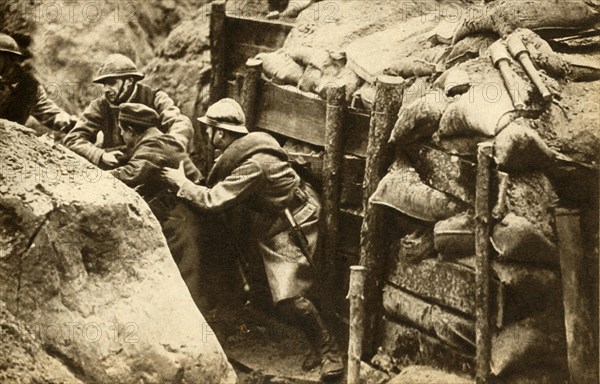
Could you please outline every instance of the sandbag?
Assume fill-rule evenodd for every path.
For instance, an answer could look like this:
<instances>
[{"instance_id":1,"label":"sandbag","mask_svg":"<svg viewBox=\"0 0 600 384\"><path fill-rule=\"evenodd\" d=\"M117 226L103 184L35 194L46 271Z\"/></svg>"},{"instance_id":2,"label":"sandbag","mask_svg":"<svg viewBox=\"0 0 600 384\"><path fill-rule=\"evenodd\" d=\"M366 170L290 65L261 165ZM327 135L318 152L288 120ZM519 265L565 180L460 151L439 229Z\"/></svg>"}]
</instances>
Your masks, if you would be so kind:
<instances>
[{"instance_id":1,"label":"sandbag","mask_svg":"<svg viewBox=\"0 0 600 384\"><path fill-rule=\"evenodd\" d=\"M511 372L526 370L539 365L556 366L566 368L565 336L564 327L561 323L562 317L562 312L556 308L552 309L521 321L509 325L498 332L492 339L491 370L494 375L505 375Z\"/></svg>"},{"instance_id":2,"label":"sandbag","mask_svg":"<svg viewBox=\"0 0 600 384\"><path fill-rule=\"evenodd\" d=\"M347 104L349 105L356 91L360 88L364 81L355 73L347 67L343 67L337 76L337 81L345 86L346 100Z\"/></svg>"},{"instance_id":3,"label":"sandbag","mask_svg":"<svg viewBox=\"0 0 600 384\"><path fill-rule=\"evenodd\" d=\"M493 87L488 84L472 86L470 91L457 97L456 100L450 103L445 110L439 124L439 132L440 136L456 136L475 135L494 136L510 123L516 117L510 96L503 86L497 86Z\"/></svg>"},{"instance_id":4,"label":"sandbag","mask_svg":"<svg viewBox=\"0 0 600 384\"><path fill-rule=\"evenodd\" d=\"M598 20L598 11L592 8L586 0L527 1L517 0L497 0L486 4L480 12L469 12L455 32L453 38L454 44L468 35L489 31L494 32L503 37L520 27L527 28L537 31L568 30L581 30L590 27Z\"/></svg>"},{"instance_id":5,"label":"sandbag","mask_svg":"<svg viewBox=\"0 0 600 384\"><path fill-rule=\"evenodd\" d=\"M365 83L355 92L354 96L360 99L360 101L365 109L372 110L375 98L376 89L374 85L370 83Z\"/></svg>"},{"instance_id":6,"label":"sandbag","mask_svg":"<svg viewBox=\"0 0 600 384\"><path fill-rule=\"evenodd\" d=\"M474 223L472 212L466 212L445 220L437 222L434 227L433 235L435 248L440 255L447 259L453 258L459 256L469 256L475 254L475 221Z\"/></svg>"},{"instance_id":7,"label":"sandbag","mask_svg":"<svg viewBox=\"0 0 600 384\"><path fill-rule=\"evenodd\" d=\"M462 156L470 156L472 157L477 155L478 148L478 144L490 139L481 135L467 136L440 137L439 132L436 132L432 137L432 143L438 148L450 154Z\"/></svg>"},{"instance_id":8,"label":"sandbag","mask_svg":"<svg viewBox=\"0 0 600 384\"><path fill-rule=\"evenodd\" d=\"M443 90L446 96L451 97L463 94L470 90L471 82L469 73L461 69L454 68L446 71L434 82L434 87L438 88Z\"/></svg>"},{"instance_id":9,"label":"sandbag","mask_svg":"<svg viewBox=\"0 0 600 384\"><path fill-rule=\"evenodd\" d=\"M410 165L408 160L404 156L400 155L388 172L380 182L375 192L370 198L371 203L379 205L387 206L409 216L423 221L434 222L448 218L464 210L463 203L456 199L448 195L434 189L423 183L415 169Z\"/></svg>"},{"instance_id":10,"label":"sandbag","mask_svg":"<svg viewBox=\"0 0 600 384\"><path fill-rule=\"evenodd\" d=\"M305 69L298 83L299 89L305 92L319 93L317 90L322 77L322 71L316 67L309 65Z\"/></svg>"},{"instance_id":11,"label":"sandbag","mask_svg":"<svg viewBox=\"0 0 600 384\"><path fill-rule=\"evenodd\" d=\"M491 241L494 248L498 252L497 259L501 261L516 261L557 265L559 264L559 255L557 245L553 243L545 237L543 233L537 229L525 218L509 213L501 222L493 227Z\"/></svg>"},{"instance_id":12,"label":"sandbag","mask_svg":"<svg viewBox=\"0 0 600 384\"><path fill-rule=\"evenodd\" d=\"M322 71L326 66L332 65L333 61L330 55L326 50L304 46L297 46L295 47L290 47L286 49L287 55L291 58L297 63L304 67L312 66Z\"/></svg>"},{"instance_id":13,"label":"sandbag","mask_svg":"<svg viewBox=\"0 0 600 384\"><path fill-rule=\"evenodd\" d=\"M466 37L452 46L452 48L445 59L445 64L446 68L450 68L457 64L482 56L487 49L497 38L497 36L488 34L483 34L479 35Z\"/></svg>"},{"instance_id":14,"label":"sandbag","mask_svg":"<svg viewBox=\"0 0 600 384\"><path fill-rule=\"evenodd\" d=\"M287 55L281 51L275 51L277 52L265 53L261 53L256 56L257 59L262 60L262 66L264 75L275 83L285 85L292 85L296 86L299 82L302 75L303 75L304 69Z\"/></svg>"},{"instance_id":15,"label":"sandbag","mask_svg":"<svg viewBox=\"0 0 600 384\"><path fill-rule=\"evenodd\" d=\"M448 99L444 94L443 90L436 89L431 91L421 98L414 101L408 105L401 107L389 141L398 144L405 144L412 143L421 139L429 137L438 129L439 122L448 104Z\"/></svg>"},{"instance_id":16,"label":"sandbag","mask_svg":"<svg viewBox=\"0 0 600 384\"><path fill-rule=\"evenodd\" d=\"M390 67L386 68L383 72L388 75L406 77L404 78L427 76L442 72L444 68L442 64L442 61L446 54L446 48L442 46L437 46L421 51L417 51L410 55L412 56L397 59Z\"/></svg>"},{"instance_id":17,"label":"sandbag","mask_svg":"<svg viewBox=\"0 0 600 384\"><path fill-rule=\"evenodd\" d=\"M440 44L451 44L454 33L458 25L456 21L449 18L443 17L433 31L429 34L428 41L435 45Z\"/></svg>"},{"instance_id":18,"label":"sandbag","mask_svg":"<svg viewBox=\"0 0 600 384\"><path fill-rule=\"evenodd\" d=\"M427 258L435 256L433 240L433 234L430 227L424 230L417 230L403 237L400 242L400 247L398 257L400 261L412 263L417 263Z\"/></svg>"},{"instance_id":19,"label":"sandbag","mask_svg":"<svg viewBox=\"0 0 600 384\"><path fill-rule=\"evenodd\" d=\"M493 209L494 217L502 218L511 212L518 216L525 217L550 240L554 242L555 236L553 226L553 216L550 211L556 204L558 200L554 187L546 175L540 171L525 172L505 174L502 178L498 192L498 197L497 202Z\"/></svg>"},{"instance_id":20,"label":"sandbag","mask_svg":"<svg viewBox=\"0 0 600 384\"><path fill-rule=\"evenodd\" d=\"M494 141L494 158L496 163L503 169L509 171L516 171L541 169L551 165L555 157L555 153L546 145L537 132L530 128L529 125L525 119L519 118L511 123L497 135Z\"/></svg>"}]
</instances>

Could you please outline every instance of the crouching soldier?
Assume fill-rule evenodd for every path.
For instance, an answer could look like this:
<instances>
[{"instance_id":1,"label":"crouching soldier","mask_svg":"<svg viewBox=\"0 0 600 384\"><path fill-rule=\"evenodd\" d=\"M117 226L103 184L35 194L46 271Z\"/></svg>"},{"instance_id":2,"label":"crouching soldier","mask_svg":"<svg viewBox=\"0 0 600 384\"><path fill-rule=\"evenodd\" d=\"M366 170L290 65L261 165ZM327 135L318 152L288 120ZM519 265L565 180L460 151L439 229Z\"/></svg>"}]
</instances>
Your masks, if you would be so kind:
<instances>
[{"instance_id":1,"label":"crouching soldier","mask_svg":"<svg viewBox=\"0 0 600 384\"><path fill-rule=\"evenodd\" d=\"M145 77L132 60L122 54L111 54L101 65L93 82L101 84L103 88L103 96L92 101L85 110L83 117L65 139L65 145L73 151L98 166L105 169L114 167L126 156L125 152L127 148L117 125L120 110L119 105L126 102L143 104L157 112L159 116L159 123L155 126L163 132L169 133L187 149L193 135L193 128L189 119L183 115L170 97L163 91L154 89L138 82ZM99 132L103 133L103 140L100 147L95 145Z\"/></svg>"},{"instance_id":2,"label":"crouching soldier","mask_svg":"<svg viewBox=\"0 0 600 384\"><path fill-rule=\"evenodd\" d=\"M272 136L258 132L249 133L245 126L245 116L239 104L231 99L223 99L210 107L200 121L208 127L210 142L222 152L211 171L207 181L208 187L198 185L186 177L183 168L173 169L166 168L162 171L163 179L178 189L177 195L205 212L216 212L242 205L250 211L253 217L249 221L250 231L257 242L261 253L273 301L281 315L302 329L320 358L322 379L326 379L341 375L343 371L343 364L334 340L313 303L304 296L312 283L311 261L316 250L320 204L316 193L299 178L288 162L287 154Z\"/></svg>"},{"instance_id":3,"label":"crouching soldier","mask_svg":"<svg viewBox=\"0 0 600 384\"><path fill-rule=\"evenodd\" d=\"M202 286L200 250L197 238L200 224L196 215L168 189L168 185L161 181L160 176L161 167L169 166L174 167L183 162L185 174L189 179L198 182L203 178L200 171L194 166L181 143L171 136L160 131L157 127L161 122L158 113L148 106L136 103L124 103L119 106L119 120L120 134L130 149L131 158L123 165L108 172L114 176L139 193L146 201L161 225L172 255L189 290L191 295L200 310L206 309L206 298L202 294Z\"/></svg>"},{"instance_id":4,"label":"crouching soldier","mask_svg":"<svg viewBox=\"0 0 600 384\"><path fill-rule=\"evenodd\" d=\"M24 61L24 56L15 40L7 34L0 34L0 117L24 125L31 115L49 129L65 133L69 131L75 123L75 119L68 113L59 107L48 96L45 90L35 77L32 70Z\"/></svg>"}]
</instances>

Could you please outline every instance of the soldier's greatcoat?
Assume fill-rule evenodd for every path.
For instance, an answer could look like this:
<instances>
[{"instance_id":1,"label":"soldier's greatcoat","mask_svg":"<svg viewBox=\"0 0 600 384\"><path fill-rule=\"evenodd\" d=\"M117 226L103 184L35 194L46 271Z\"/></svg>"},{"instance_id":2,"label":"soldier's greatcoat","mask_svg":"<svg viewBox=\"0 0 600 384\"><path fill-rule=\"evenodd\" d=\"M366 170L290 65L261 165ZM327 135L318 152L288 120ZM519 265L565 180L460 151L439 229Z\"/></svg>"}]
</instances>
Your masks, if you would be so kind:
<instances>
[{"instance_id":1,"label":"soldier's greatcoat","mask_svg":"<svg viewBox=\"0 0 600 384\"><path fill-rule=\"evenodd\" d=\"M109 172L129 186L136 189L146 201L160 222L170 250L184 280L197 306L201 307L206 299L200 294L204 291L202 284L203 280L202 273L208 273L202 270L200 246L198 242L198 236L201 230L199 218L186 204L177 198L173 192L169 192L166 185L160 180L160 168L165 167L178 167L183 160L187 178L198 182L202 179L202 175L193 164L180 143L170 135L164 134L157 128L148 128L138 140L131 150L131 157L126 164Z\"/></svg>"},{"instance_id":2,"label":"soldier's greatcoat","mask_svg":"<svg viewBox=\"0 0 600 384\"><path fill-rule=\"evenodd\" d=\"M126 147L118 127L119 106L111 103L103 96L92 101L85 110L83 116L64 140L66 146L76 153L98 166L105 149L118 149L125 150ZM153 109L159 114L161 126L157 127L163 132L167 132L181 143L186 149L193 137L193 128L189 119L183 115L173 101L165 92L153 89L144 84L138 83L133 93L127 101L129 103L138 103L143 104ZM95 144L99 132L103 133L102 148L98 148Z\"/></svg>"},{"instance_id":3,"label":"soldier's greatcoat","mask_svg":"<svg viewBox=\"0 0 600 384\"><path fill-rule=\"evenodd\" d=\"M317 195L307 184L303 183L287 161L287 155L274 138L265 133L253 132L233 142L218 159L207 180L208 187L197 185L188 180L179 190L178 196L191 202L201 210L215 212L242 205L252 214L248 226L260 249L274 303L282 300L304 295L312 283L312 271L308 257L313 258L316 251L320 205ZM298 223L302 228L308 240L308 255L304 255L284 215L284 208L289 208Z\"/></svg>"}]
</instances>

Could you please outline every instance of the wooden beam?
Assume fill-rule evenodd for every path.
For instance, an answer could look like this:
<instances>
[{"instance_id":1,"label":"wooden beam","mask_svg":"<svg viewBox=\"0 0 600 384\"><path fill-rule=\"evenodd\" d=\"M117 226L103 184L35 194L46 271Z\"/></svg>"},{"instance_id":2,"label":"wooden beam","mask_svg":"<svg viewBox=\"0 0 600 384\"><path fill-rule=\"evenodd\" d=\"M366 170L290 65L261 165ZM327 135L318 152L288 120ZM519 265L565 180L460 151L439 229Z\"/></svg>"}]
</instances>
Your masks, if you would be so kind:
<instances>
[{"instance_id":1,"label":"wooden beam","mask_svg":"<svg viewBox=\"0 0 600 384\"><path fill-rule=\"evenodd\" d=\"M559 247L566 335L568 362L570 379L569 384L598 383L598 346L593 327L599 326L594 321L592 313L593 306L598 304L593 302L593 294L590 288L595 286L587 278L587 269L590 263L586 262L582 247L583 242L579 211L571 209L555 208L556 227Z\"/></svg>"},{"instance_id":2,"label":"wooden beam","mask_svg":"<svg viewBox=\"0 0 600 384\"><path fill-rule=\"evenodd\" d=\"M476 384L488 383L491 376L491 364L490 302L490 179L493 147L492 143L486 142L478 145L478 164L476 182L475 211L476 231L476 240L475 244L476 256L476 274L475 278L476 292Z\"/></svg>"},{"instance_id":3,"label":"wooden beam","mask_svg":"<svg viewBox=\"0 0 600 384\"><path fill-rule=\"evenodd\" d=\"M325 263L323 273L328 291L335 289L336 271L339 264L337 255L338 235L341 175L344 150L344 126L345 104L345 86L331 86L327 91L327 101L325 125L325 144L323 158L323 204L325 219L324 244L323 248L324 254L323 259Z\"/></svg>"},{"instance_id":4,"label":"wooden beam","mask_svg":"<svg viewBox=\"0 0 600 384\"><path fill-rule=\"evenodd\" d=\"M350 266L350 279L348 297L350 300L350 306L349 317L350 323L348 353L348 365L347 384L356 384L360 383L360 369L362 353L362 347L364 331L364 304L363 289L366 269L361 266Z\"/></svg>"},{"instance_id":5,"label":"wooden beam","mask_svg":"<svg viewBox=\"0 0 600 384\"><path fill-rule=\"evenodd\" d=\"M241 100L241 105L245 115L246 121L246 126L249 131L254 131L255 129L257 110L258 87L260 86L260 79L262 67L262 61L255 59L247 59L246 66L247 69L245 78L242 80L243 84Z\"/></svg>"},{"instance_id":6,"label":"wooden beam","mask_svg":"<svg viewBox=\"0 0 600 384\"><path fill-rule=\"evenodd\" d=\"M225 4L225 0L220 0L211 3L210 24L210 33L211 63L212 70L211 75L211 83L209 101L209 105L225 97L227 92L227 88L225 68L226 64L226 42Z\"/></svg>"},{"instance_id":7,"label":"wooden beam","mask_svg":"<svg viewBox=\"0 0 600 384\"><path fill-rule=\"evenodd\" d=\"M368 203L369 199L377 187L385 172L387 165L387 144L396 119L402 100L404 85L403 79L399 77L381 76L377 81L375 99L370 124L367 149L367 155L363 185L363 210L365 214L361 229L360 265L364 266L367 270L364 294L367 317L365 321L365 338L368 342L365 346L365 353L372 354L376 352L376 339L378 318L376 314L382 312L382 291L385 274L385 264L386 258L383 234L385 226L384 220L385 214L384 208Z\"/></svg>"}]
</instances>

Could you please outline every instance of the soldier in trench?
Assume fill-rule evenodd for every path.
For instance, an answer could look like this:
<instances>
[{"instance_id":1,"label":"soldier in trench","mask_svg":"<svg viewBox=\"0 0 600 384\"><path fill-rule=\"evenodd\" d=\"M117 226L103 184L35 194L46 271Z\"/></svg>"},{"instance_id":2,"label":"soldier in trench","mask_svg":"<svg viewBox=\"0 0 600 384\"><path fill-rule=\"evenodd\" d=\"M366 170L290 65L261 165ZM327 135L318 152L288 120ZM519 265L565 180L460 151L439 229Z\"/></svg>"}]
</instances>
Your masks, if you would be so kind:
<instances>
[{"instance_id":1,"label":"soldier in trench","mask_svg":"<svg viewBox=\"0 0 600 384\"><path fill-rule=\"evenodd\" d=\"M185 203L177 198L160 179L161 167L178 165L182 163L186 177L197 183L204 178L192 162L181 143L172 136L159 131L160 117L155 110L143 104L135 103L121 103L119 107L119 115L118 124L121 136L129 149L130 157L124 164L109 171L114 176L139 193L145 200L160 223L172 255L196 305L202 311L207 311L211 305L205 292L210 289L210 281L203 273L201 261L201 245L198 241L199 234L202 230L201 219Z\"/></svg>"},{"instance_id":2,"label":"soldier in trench","mask_svg":"<svg viewBox=\"0 0 600 384\"><path fill-rule=\"evenodd\" d=\"M103 89L103 95L91 102L85 110L82 118L65 138L65 145L73 151L101 168L108 169L116 166L128 157L127 148L117 124L119 115L119 106L123 103L137 103L145 105L156 111L160 118L157 128L163 132L167 132L183 146L187 151L193 136L193 128L190 120L182 114L171 98L163 91L152 88L139 82L145 76L130 58L120 54L110 54L101 65L93 82L101 84ZM103 138L100 146L95 145L101 131Z\"/></svg>"},{"instance_id":3,"label":"soldier in trench","mask_svg":"<svg viewBox=\"0 0 600 384\"><path fill-rule=\"evenodd\" d=\"M31 115L46 127L56 132L67 133L75 123L75 119L61 108L52 100L48 96L44 88L35 77L29 61L25 60L25 56L15 40L9 35L0 33L0 117L21 124L25 124Z\"/></svg>"},{"instance_id":4,"label":"soldier in trench","mask_svg":"<svg viewBox=\"0 0 600 384\"><path fill-rule=\"evenodd\" d=\"M183 166L163 169L162 176L177 191L177 196L205 212L222 212L242 206L249 212L248 227L260 250L272 298L276 308L283 317L297 326L304 332L311 343L313 350L305 362L304 368L309 369L320 364L322 380L342 375L343 364L336 344L314 304L305 296L313 281L312 263L316 249L320 204L318 197L309 185L303 182L288 162L287 154L272 136L263 132L249 133L245 125L245 116L239 104L231 99L223 99L209 107L205 116L198 119L207 127L211 144L222 153L209 174L206 187L196 184L186 176Z\"/></svg>"}]
</instances>

